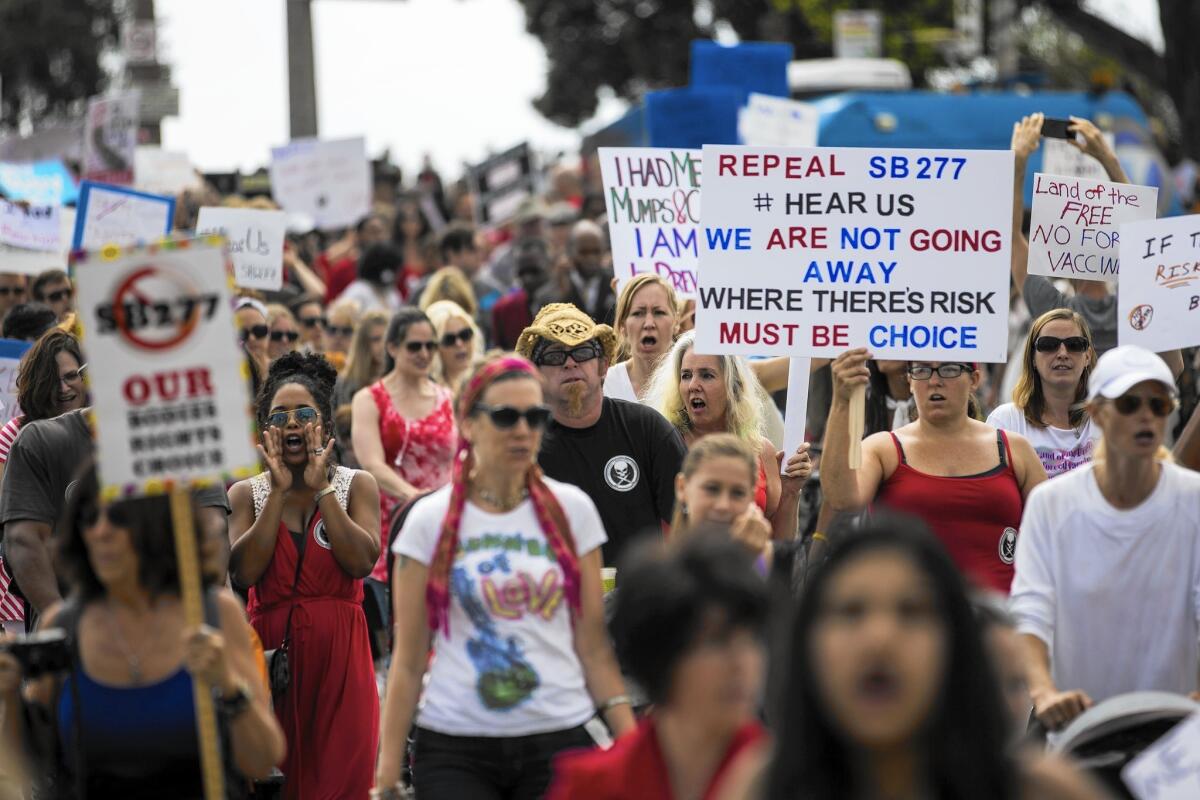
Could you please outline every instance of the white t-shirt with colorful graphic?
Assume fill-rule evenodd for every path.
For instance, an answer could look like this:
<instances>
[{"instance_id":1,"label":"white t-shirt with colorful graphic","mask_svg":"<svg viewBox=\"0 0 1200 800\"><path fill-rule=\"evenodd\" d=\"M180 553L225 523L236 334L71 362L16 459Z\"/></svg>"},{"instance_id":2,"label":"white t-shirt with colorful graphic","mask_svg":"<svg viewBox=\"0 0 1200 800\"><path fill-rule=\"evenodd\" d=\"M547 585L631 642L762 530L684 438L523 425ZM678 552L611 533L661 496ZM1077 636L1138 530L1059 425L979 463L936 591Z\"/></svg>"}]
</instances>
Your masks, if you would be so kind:
<instances>
[{"instance_id":1,"label":"white t-shirt with colorful graphic","mask_svg":"<svg viewBox=\"0 0 1200 800\"><path fill-rule=\"evenodd\" d=\"M439 630L434 637L435 654L417 724L442 734L462 736L519 736L567 729L583 724L596 712L584 680L583 668L575 652L570 610L563 588L563 574L536 519L532 501L528 500L503 515L485 512L468 500L461 521L458 550L450 575L449 637ZM393 547L394 553L430 565L449 503L449 485L416 502ZM591 499L575 486L545 479L564 510L580 559L607 541L600 517Z\"/></svg>"},{"instance_id":2,"label":"white t-shirt with colorful graphic","mask_svg":"<svg viewBox=\"0 0 1200 800\"><path fill-rule=\"evenodd\" d=\"M1078 429L1064 429L1053 427L1038 428L1029 424L1022 411L1010 402L999 406L987 417L986 424L1023 436L1032 444L1040 459L1047 474L1051 478L1092 462L1094 448L1100 441L1102 434L1089 417L1085 418L1084 424Z\"/></svg>"}]
</instances>

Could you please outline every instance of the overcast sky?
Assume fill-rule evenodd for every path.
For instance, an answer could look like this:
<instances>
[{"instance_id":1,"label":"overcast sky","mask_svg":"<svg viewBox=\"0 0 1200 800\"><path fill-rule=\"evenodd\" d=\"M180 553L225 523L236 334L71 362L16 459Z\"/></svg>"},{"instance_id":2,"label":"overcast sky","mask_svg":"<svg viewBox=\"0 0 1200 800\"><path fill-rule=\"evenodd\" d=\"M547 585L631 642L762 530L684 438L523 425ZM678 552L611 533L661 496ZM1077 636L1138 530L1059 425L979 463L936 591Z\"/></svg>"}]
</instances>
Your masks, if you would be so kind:
<instances>
[{"instance_id":1,"label":"overcast sky","mask_svg":"<svg viewBox=\"0 0 1200 800\"><path fill-rule=\"evenodd\" d=\"M544 89L547 63L541 43L524 30L524 12L517 0L315 0L313 6L319 121L322 138L366 135L369 155L379 156L386 147L411 177L423 154L431 152L437 166L456 177L463 160L475 160L529 138L542 151L570 150L578 146L578 134L545 121L530 104ZM187 152L197 166L210 171L254 168L267 163L270 148L288 141L284 0L157 0L160 59L171 65L181 93L180 115L163 122L164 147ZM1120 21L1133 34L1161 43L1155 0L1092 0L1087 4ZM603 103L592 128L620 118L625 104L613 99Z\"/></svg>"}]
</instances>

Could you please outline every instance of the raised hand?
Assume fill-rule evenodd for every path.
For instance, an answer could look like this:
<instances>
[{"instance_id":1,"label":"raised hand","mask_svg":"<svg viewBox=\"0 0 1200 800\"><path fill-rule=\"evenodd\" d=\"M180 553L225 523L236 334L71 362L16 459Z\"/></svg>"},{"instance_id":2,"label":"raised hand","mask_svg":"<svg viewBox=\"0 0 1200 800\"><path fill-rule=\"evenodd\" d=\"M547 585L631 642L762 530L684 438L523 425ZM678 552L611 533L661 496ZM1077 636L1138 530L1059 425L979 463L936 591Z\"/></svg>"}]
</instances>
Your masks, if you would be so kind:
<instances>
[{"instance_id":1,"label":"raised hand","mask_svg":"<svg viewBox=\"0 0 1200 800\"><path fill-rule=\"evenodd\" d=\"M282 443L283 435L280 429L271 427L261 433L263 444L256 446L262 460L267 467L273 491L286 492L292 487L293 476L291 471L284 462L282 453L283 447Z\"/></svg>"},{"instance_id":2,"label":"raised hand","mask_svg":"<svg viewBox=\"0 0 1200 800\"><path fill-rule=\"evenodd\" d=\"M730 528L733 539L743 545L755 555L761 554L771 538L771 527L759 507L752 502L744 512L732 521Z\"/></svg>"},{"instance_id":3,"label":"raised hand","mask_svg":"<svg viewBox=\"0 0 1200 800\"><path fill-rule=\"evenodd\" d=\"M1102 163L1106 163L1110 159L1116 159L1116 155L1109 146L1100 129L1089 120L1071 116L1068 130L1078 135L1068 140L1073 145L1082 152L1093 157Z\"/></svg>"},{"instance_id":4,"label":"raised hand","mask_svg":"<svg viewBox=\"0 0 1200 800\"><path fill-rule=\"evenodd\" d=\"M870 373L866 363L870 358L870 353L864 348L855 348L839 355L831 364L835 399L844 402L848 402L854 388L858 386L865 386L869 381Z\"/></svg>"},{"instance_id":5,"label":"raised hand","mask_svg":"<svg viewBox=\"0 0 1200 800\"><path fill-rule=\"evenodd\" d=\"M1011 143L1011 147L1018 161L1026 161L1033 152L1037 150L1040 143L1044 114L1039 112L1024 117L1014 125Z\"/></svg>"},{"instance_id":6,"label":"raised hand","mask_svg":"<svg viewBox=\"0 0 1200 800\"><path fill-rule=\"evenodd\" d=\"M307 487L315 491L319 491L329 486L328 469L333 449L333 439L330 438L322 444L322 427L309 423L305 425L304 434L308 458L303 475L304 482Z\"/></svg>"}]
</instances>

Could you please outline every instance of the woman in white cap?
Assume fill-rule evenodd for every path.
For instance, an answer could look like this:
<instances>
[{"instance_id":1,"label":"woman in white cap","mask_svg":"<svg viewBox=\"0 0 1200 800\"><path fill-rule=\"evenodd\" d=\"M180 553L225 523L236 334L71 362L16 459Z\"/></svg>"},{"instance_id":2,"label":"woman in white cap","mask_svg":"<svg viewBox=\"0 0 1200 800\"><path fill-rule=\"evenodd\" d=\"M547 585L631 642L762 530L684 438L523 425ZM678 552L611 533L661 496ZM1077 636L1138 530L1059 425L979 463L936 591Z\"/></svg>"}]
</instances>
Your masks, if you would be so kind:
<instances>
[{"instance_id":1,"label":"woman in white cap","mask_svg":"<svg viewBox=\"0 0 1200 800\"><path fill-rule=\"evenodd\" d=\"M1093 704L1129 691L1150 690L1185 693L1196 691L1200 654L1197 638L1200 607L1200 475L1172 464L1163 446L1167 418L1175 408L1175 384L1169 367L1159 356L1131 345L1105 352L1089 378L1087 398L1089 415L1104 435L1093 461L1038 487L1028 498L1018 540L1011 603L1025 653L1027 676L1037 718L1051 730L1061 729Z\"/></svg>"}]
</instances>

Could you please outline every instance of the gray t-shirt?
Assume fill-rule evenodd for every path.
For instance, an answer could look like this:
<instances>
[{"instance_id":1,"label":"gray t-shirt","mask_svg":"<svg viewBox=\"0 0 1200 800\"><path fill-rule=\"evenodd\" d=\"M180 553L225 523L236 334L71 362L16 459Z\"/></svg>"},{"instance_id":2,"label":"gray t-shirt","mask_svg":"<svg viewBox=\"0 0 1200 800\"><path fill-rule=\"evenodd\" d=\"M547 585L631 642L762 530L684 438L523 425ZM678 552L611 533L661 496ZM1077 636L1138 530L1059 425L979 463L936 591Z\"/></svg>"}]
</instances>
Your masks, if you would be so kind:
<instances>
[{"instance_id":1,"label":"gray t-shirt","mask_svg":"<svg viewBox=\"0 0 1200 800\"><path fill-rule=\"evenodd\" d=\"M1022 292L1033 319L1048 311L1058 308L1067 308L1080 314L1088 324L1092 334L1094 346L1098 356L1117 346L1117 296L1110 293L1100 300L1080 295L1068 297L1054 287L1050 280L1042 276L1028 275Z\"/></svg>"}]
</instances>

